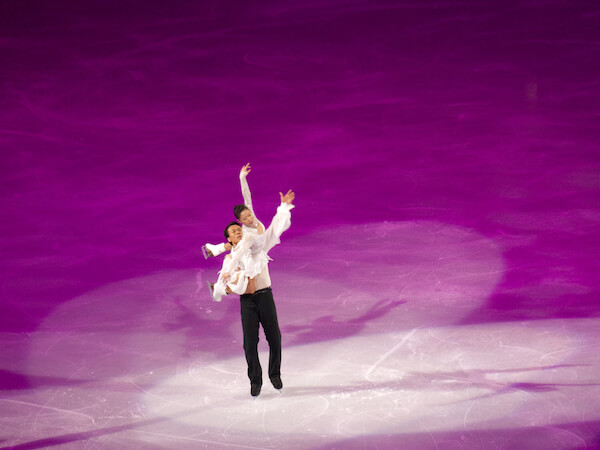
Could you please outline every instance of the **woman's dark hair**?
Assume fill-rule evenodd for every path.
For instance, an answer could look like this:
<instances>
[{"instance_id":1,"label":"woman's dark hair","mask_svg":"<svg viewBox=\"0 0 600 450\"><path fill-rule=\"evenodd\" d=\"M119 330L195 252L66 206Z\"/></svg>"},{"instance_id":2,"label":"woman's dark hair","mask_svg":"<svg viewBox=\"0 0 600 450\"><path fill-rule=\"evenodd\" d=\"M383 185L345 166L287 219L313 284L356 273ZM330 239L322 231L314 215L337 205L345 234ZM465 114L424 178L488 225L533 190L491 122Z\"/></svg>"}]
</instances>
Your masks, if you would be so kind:
<instances>
[{"instance_id":1,"label":"woman's dark hair","mask_svg":"<svg viewBox=\"0 0 600 450\"><path fill-rule=\"evenodd\" d=\"M239 204L234 206L234 213L235 217L239 220L240 218L240 216L243 211L248 209L249 208L245 205L243 204Z\"/></svg>"},{"instance_id":2,"label":"woman's dark hair","mask_svg":"<svg viewBox=\"0 0 600 450\"><path fill-rule=\"evenodd\" d=\"M229 237L229 233L228 231L229 227L234 226L241 226L238 222L234 221L231 221L226 227L224 231L224 235L227 240Z\"/></svg>"}]
</instances>

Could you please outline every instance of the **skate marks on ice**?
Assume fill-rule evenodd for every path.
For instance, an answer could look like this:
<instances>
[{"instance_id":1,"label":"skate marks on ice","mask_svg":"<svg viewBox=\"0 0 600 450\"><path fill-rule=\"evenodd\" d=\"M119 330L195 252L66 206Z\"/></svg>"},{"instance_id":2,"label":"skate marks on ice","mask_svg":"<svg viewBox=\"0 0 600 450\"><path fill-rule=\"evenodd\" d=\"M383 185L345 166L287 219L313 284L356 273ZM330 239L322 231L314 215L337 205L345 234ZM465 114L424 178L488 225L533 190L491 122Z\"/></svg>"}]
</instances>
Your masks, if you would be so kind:
<instances>
[{"instance_id":1,"label":"skate marks on ice","mask_svg":"<svg viewBox=\"0 0 600 450\"><path fill-rule=\"evenodd\" d=\"M183 420L203 426L233 443L246 435L249 444L259 444L267 435L272 445L288 446L300 442L315 445L372 435L380 435L523 428L529 426L547 426L600 419L600 415L588 399L600 396L600 381L597 376L599 358L592 353L596 323L593 319L577 319L567 328L562 320L409 330L404 332L354 336L350 338L286 348L284 388L281 395L266 382L260 397L254 401L249 399L247 379L235 369L244 365L243 355L209 365L196 365L150 390L144 402L152 412L169 416L193 407L198 407L197 415L186 415ZM261 352L261 360L266 363L268 354Z\"/></svg>"},{"instance_id":2,"label":"skate marks on ice","mask_svg":"<svg viewBox=\"0 0 600 450\"><path fill-rule=\"evenodd\" d=\"M196 291L198 270L164 272L110 284L64 303L31 335L28 361L10 370L28 377L50 376L54 382L36 385L34 389L12 391L7 395L16 432L9 442L24 442L15 436L44 439L62 429L68 434L127 425L115 439L119 442L146 440L157 445L194 445L188 440L272 448L314 446L375 435L512 428L596 420L588 398L598 397L598 362L591 349L597 334L593 320L562 320L456 325L470 311L483 306L502 275L503 264L500 246L471 230L432 222L397 222L338 227L287 241L273 253L272 275L284 342L284 390L278 394L266 379L259 399L251 400L243 355L237 296L216 305ZM266 344L261 334L261 359L266 365ZM316 255L319 245L328 251Z\"/></svg>"}]
</instances>

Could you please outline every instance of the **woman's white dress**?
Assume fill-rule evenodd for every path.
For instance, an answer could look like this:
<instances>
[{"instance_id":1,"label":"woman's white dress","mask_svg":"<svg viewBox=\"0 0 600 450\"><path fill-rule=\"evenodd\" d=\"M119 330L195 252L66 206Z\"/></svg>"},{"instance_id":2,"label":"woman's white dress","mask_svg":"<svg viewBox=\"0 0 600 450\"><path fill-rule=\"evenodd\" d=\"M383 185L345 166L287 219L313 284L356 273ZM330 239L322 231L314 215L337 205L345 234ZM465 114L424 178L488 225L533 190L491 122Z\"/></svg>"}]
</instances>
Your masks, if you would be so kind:
<instances>
[{"instance_id":1,"label":"woman's white dress","mask_svg":"<svg viewBox=\"0 0 600 450\"><path fill-rule=\"evenodd\" d=\"M220 301L223 295L226 295L226 288L229 287L232 292L241 295L246 291L249 279L256 277L265 269L271 259L267 253L271 248L279 243L281 234L291 226L291 210L295 206L285 203L281 203L273 220L266 230L263 224L257 219L253 209L251 196L245 173L241 172L240 177L241 188L245 206L251 211L255 219L253 226L242 225L242 239L225 259L216 284L215 282L213 297L215 301ZM265 232L259 234L257 228L259 224ZM230 275L226 283L222 276L226 274Z\"/></svg>"}]
</instances>

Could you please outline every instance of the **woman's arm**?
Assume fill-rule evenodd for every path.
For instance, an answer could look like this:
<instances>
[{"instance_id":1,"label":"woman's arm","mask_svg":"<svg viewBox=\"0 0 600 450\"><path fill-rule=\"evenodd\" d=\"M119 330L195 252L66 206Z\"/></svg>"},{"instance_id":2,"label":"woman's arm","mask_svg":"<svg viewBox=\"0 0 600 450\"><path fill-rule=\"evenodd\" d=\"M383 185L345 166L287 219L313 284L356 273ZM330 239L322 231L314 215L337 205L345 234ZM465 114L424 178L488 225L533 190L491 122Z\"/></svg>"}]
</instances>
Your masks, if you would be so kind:
<instances>
[{"instance_id":1,"label":"woman's arm","mask_svg":"<svg viewBox=\"0 0 600 450\"><path fill-rule=\"evenodd\" d=\"M280 237L291 225L291 210L295 207L292 203L295 198L295 193L290 189L284 196L281 192L280 195L281 203L271 223L265 232L265 240L264 251L268 252L271 248L280 243Z\"/></svg>"},{"instance_id":2,"label":"woman's arm","mask_svg":"<svg viewBox=\"0 0 600 450\"><path fill-rule=\"evenodd\" d=\"M250 163L249 163L242 167L239 175L242 195L244 200L244 204L252 213L254 215L250 190L246 177L251 171Z\"/></svg>"}]
</instances>

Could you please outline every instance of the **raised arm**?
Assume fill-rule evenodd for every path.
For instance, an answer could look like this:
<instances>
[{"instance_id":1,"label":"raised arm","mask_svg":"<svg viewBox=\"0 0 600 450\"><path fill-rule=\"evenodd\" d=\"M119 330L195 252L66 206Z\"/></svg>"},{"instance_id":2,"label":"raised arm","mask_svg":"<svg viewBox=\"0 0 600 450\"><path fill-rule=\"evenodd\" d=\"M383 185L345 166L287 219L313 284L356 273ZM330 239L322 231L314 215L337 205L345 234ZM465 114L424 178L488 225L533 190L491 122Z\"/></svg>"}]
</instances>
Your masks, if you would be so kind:
<instances>
[{"instance_id":1,"label":"raised arm","mask_svg":"<svg viewBox=\"0 0 600 450\"><path fill-rule=\"evenodd\" d=\"M281 203L271 223L265 232L265 242L264 251L268 252L271 248L280 243L280 237L291 225L291 210L295 207L292 203L295 198L295 193L290 189L284 196L281 192L280 195Z\"/></svg>"},{"instance_id":2,"label":"raised arm","mask_svg":"<svg viewBox=\"0 0 600 450\"><path fill-rule=\"evenodd\" d=\"M244 204L252 213L254 216L254 211L253 209L251 195L248 183L246 179L251 170L250 163L249 163L242 167L239 175L242 195L244 200Z\"/></svg>"}]
</instances>

